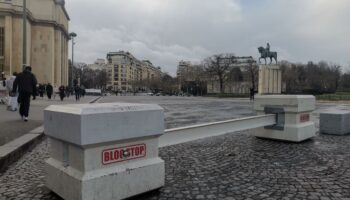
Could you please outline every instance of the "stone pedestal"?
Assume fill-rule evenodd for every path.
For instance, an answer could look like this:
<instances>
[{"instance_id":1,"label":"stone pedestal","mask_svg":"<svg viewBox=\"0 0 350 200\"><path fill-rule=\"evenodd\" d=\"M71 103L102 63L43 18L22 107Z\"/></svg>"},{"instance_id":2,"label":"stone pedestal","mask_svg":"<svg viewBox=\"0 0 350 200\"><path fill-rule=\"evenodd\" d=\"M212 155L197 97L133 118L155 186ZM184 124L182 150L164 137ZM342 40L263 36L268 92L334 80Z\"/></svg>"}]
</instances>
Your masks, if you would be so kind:
<instances>
[{"instance_id":1,"label":"stone pedestal","mask_svg":"<svg viewBox=\"0 0 350 200\"><path fill-rule=\"evenodd\" d=\"M314 137L316 132L314 122L311 121L311 113L315 108L315 97L310 95L256 95L254 103L254 108L257 112L257 114L269 114L271 113L276 114L277 125L256 129L253 134L257 137L265 138L288 141L296 142L300 142L307 139Z\"/></svg>"},{"instance_id":2,"label":"stone pedestal","mask_svg":"<svg viewBox=\"0 0 350 200\"><path fill-rule=\"evenodd\" d=\"M44 110L44 118L45 134L50 138L50 157L46 162L46 186L63 198L69 200L106 200L123 199L162 187L165 179L164 161L158 157L158 138L164 131L164 116L162 108L157 105L131 104L119 103L117 104L96 104L74 105L51 106Z\"/></svg>"},{"instance_id":3,"label":"stone pedestal","mask_svg":"<svg viewBox=\"0 0 350 200\"><path fill-rule=\"evenodd\" d=\"M259 78L258 93L261 94L280 94L282 85L281 81L282 79L282 75L280 67L277 65L259 65Z\"/></svg>"}]
</instances>

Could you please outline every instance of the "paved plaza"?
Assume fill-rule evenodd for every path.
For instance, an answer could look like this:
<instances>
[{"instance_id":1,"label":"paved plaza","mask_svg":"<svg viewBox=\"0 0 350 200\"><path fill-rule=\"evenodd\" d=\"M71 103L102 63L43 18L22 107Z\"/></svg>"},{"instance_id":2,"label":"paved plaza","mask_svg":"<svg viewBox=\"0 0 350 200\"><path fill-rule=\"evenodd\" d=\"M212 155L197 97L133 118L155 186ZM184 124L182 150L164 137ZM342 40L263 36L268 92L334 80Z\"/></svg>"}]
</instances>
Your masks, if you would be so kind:
<instances>
[{"instance_id":1,"label":"paved plaza","mask_svg":"<svg viewBox=\"0 0 350 200\"><path fill-rule=\"evenodd\" d=\"M166 178L164 187L158 190L132 198L132 200L141 199L222 199L226 200L237 199L335 199L350 200L350 136L341 136L319 135L311 140L300 143L290 143L270 140L258 139L250 135L255 130L248 130L190 142L161 148L159 152L161 158L165 160ZM158 97L107 97L100 100L100 102L118 102L159 103L165 110L167 128L177 127L192 124L253 115L252 103L247 100L218 99L202 98ZM0 199L61 199L44 187L44 162L48 157L48 147L49 143L46 138L35 148L22 157L19 161L10 166L8 170L0 174ZM329 107L340 106L335 104L318 104L312 119L317 121L319 112Z\"/></svg>"}]
</instances>

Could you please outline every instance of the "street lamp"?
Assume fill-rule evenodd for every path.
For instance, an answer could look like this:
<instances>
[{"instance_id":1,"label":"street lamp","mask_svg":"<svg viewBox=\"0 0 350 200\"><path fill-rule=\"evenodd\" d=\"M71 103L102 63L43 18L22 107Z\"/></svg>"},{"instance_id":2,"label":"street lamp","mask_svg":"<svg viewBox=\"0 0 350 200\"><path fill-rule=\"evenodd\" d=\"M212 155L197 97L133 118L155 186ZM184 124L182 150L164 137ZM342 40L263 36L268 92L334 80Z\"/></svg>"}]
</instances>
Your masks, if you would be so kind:
<instances>
[{"instance_id":1,"label":"street lamp","mask_svg":"<svg viewBox=\"0 0 350 200\"><path fill-rule=\"evenodd\" d=\"M74 60L74 46L75 42L74 44L74 39L77 35L76 33L72 32L70 34L69 32L69 37L72 41L72 58L71 73L71 87L73 87L73 76Z\"/></svg>"}]
</instances>

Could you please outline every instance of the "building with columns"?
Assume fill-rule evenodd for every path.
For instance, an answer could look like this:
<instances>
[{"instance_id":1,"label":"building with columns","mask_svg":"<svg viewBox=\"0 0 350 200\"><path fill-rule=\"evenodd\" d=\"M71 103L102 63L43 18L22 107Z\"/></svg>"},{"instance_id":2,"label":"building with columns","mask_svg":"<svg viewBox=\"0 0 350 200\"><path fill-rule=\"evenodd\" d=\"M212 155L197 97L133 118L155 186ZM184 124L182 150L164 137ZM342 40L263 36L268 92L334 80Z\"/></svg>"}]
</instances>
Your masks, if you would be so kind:
<instances>
[{"instance_id":1,"label":"building with columns","mask_svg":"<svg viewBox=\"0 0 350 200\"><path fill-rule=\"evenodd\" d=\"M50 83L54 85L68 85L68 39L69 41L68 27L69 17L65 8L65 0L26 0L27 14L26 51L26 64L32 66L33 72L36 76L39 83ZM22 51L23 47L23 0L0 0L0 70L5 73L5 76L9 76L14 72L21 72L23 63Z\"/></svg>"}]
</instances>

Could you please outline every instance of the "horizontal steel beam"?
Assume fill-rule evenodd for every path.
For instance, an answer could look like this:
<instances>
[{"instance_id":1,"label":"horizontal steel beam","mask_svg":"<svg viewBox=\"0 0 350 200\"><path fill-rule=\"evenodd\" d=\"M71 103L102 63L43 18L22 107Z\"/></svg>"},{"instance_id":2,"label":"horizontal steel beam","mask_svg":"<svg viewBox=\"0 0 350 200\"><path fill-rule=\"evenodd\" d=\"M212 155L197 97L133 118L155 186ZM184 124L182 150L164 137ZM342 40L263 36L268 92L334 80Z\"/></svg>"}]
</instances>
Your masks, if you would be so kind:
<instances>
[{"instance_id":1,"label":"horizontal steel beam","mask_svg":"<svg viewBox=\"0 0 350 200\"><path fill-rule=\"evenodd\" d=\"M222 121L190 126L170 129L166 129L164 134L159 139L159 147L163 147L191 141L208 137L211 137L244 130L257 128L276 124L276 114L268 114L266 115L260 115L251 117L247 117L229 120Z\"/></svg>"}]
</instances>

